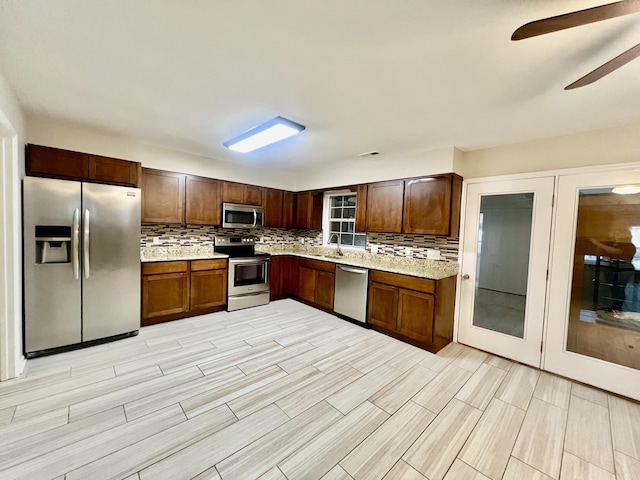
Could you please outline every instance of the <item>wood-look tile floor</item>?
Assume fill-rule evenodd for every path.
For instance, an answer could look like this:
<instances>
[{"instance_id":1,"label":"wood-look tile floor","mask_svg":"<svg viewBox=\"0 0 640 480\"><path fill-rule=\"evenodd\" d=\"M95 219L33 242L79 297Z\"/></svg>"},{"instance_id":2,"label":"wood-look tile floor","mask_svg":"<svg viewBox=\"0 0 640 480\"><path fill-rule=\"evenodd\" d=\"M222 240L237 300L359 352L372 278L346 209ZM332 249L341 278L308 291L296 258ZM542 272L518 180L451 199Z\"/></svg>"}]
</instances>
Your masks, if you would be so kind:
<instances>
[{"instance_id":1,"label":"wood-look tile floor","mask_svg":"<svg viewBox=\"0 0 640 480\"><path fill-rule=\"evenodd\" d=\"M219 313L143 328L135 338L29 361L25 377L0 384L0 479L320 479L511 480L534 479L604 479L631 480L640 478L640 405L455 343L434 355L288 299L248 310Z\"/></svg>"}]
</instances>

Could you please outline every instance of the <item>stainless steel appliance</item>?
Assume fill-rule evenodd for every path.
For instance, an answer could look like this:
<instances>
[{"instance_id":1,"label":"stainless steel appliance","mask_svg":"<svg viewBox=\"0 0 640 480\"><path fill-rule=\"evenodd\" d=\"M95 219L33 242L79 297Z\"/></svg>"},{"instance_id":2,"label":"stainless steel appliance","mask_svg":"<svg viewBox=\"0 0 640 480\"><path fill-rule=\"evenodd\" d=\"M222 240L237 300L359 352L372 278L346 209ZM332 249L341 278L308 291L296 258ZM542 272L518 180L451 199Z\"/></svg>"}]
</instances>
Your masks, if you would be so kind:
<instances>
[{"instance_id":1,"label":"stainless steel appliance","mask_svg":"<svg viewBox=\"0 0 640 480\"><path fill-rule=\"evenodd\" d=\"M223 203L223 228L251 228L262 227L263 225L264 212L263 207L228 203Z\"/></svg>"},{"instance_id":2,"label":"stainless steel appliance","mask_svg":"<svg viewBox=\"0 0 640 480\"><path fill-rule=\"evenodd\" d=\"M357 268L344 265L336 265L335 286L334 311L339 314L354 320L360 323L366 323L367 305L368 270L361 268Z\"/></svg>"},{"instance_id":3,"label":"stainless steel appliance","mask_svg":"<svg viewBox=\"0 0 640 480\"><path fill-rule=\"evenodd\" d=\"M270 255L255 252L255 239L229 236L216 236L214 242L214 248L216 252L229 255L228 276L228 287L227 310L231 311L269 303L270 299L269 269Z\"/></svg>"},{"instance_id":4,"label":"stainless steel appliance","mask_svg":"<svg viewBox=\"0 0 640 480\"><path fill-rule=\"evenodd\" d=\"M136 188L29 177L25 177L23 184L24 312L24 326L25 352L30 356L52 349L138 331L140 323L140 243L141 199L140 190Z\"/></svg>"}]
</instances>

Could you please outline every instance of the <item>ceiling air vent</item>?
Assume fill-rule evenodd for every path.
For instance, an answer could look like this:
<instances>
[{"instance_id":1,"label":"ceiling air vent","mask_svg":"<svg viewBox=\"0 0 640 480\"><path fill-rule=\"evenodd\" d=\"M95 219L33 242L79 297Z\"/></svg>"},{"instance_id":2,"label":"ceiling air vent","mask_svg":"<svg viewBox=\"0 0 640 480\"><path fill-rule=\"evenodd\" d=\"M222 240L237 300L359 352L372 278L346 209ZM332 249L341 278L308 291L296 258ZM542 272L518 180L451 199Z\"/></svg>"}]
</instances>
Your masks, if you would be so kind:
<instances>
[{"instance_id":1,"label":"ceiling air vent","mask_svg":"<svg viewBox=\"0 0 640 480\"><path fill-rule=\"evenodd\" d=\"M358 154L359 157L366 157L379 155L379 152L377 151L368 151L370 152L366 152Z\"/></svg>"}]
</instances>

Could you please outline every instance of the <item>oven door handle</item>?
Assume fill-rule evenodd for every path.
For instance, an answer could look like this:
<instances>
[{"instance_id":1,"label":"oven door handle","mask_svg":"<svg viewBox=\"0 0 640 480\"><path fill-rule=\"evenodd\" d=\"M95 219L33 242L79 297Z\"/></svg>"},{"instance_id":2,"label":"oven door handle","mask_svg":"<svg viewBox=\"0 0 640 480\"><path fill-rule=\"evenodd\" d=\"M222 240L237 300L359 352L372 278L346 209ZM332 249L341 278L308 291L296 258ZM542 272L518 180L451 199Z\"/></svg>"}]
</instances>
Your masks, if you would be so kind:
<instances>
[{"instance_id":1,"label":"oven door handle","mask_svg":"<svg viewBox=\"0 0 640 480\"><path fill-rule=\"evenodd\" d=\"M265 265L268 264L269 260L268 258L258 258L254 259L240 258L229 258L229 264L239 265L248 264L248 265L253 264L260 264L264 263Z\"/></svg>"}]
</instances>

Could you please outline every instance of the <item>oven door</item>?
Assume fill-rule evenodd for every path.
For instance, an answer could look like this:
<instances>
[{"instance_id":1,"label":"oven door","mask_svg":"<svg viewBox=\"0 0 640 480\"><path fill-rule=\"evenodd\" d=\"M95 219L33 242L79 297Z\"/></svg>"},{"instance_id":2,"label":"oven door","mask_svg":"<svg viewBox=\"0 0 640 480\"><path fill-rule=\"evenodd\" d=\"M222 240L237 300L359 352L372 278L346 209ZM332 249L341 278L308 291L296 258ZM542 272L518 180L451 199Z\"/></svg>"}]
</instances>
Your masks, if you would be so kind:
<instances>
[{"instance_id":1,"label":"oven door","mask_svg":"<svg viewBox=\"0 0 640 480\"><path fill-rule=\"evenodd\" d=\"M228 295L231 296L255 293L258 292L269 291L269 265L270 259L262 257L254 257L250 258L229 258L228 283Z\"/></svg>"}]
</instances>

